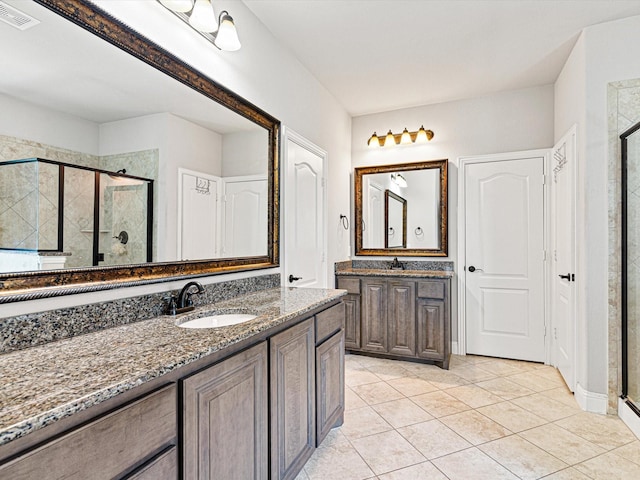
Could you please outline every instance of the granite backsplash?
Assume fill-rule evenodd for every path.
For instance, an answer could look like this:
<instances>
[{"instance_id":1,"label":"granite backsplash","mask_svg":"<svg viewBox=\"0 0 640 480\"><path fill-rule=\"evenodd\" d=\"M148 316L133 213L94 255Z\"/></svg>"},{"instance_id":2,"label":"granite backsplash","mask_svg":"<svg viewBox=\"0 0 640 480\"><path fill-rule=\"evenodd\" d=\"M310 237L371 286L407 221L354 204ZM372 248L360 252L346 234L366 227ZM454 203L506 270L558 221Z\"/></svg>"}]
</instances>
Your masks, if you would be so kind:
<instances>
[{"instance_id":1,"label":"granite backsplash","mask_svg":"<svg viewBox=\"0 0 640 480\"><path fill-rule=\"evenodd\" d=\"M454 271L454 263L451 261L436 261L430 260L426 261L418 260L406 261L400 260L405 270L449 271ZM337 262L335 265L335 270L338 271L342 269L386 269L390 268L391 260L348 260L350 261Z\"/></svg>"},{"instance_id":2,"label":"granite backsplash","mask_svg":"<svg viewBox=\"0 0 640 480\"><path fill-rule=\"evenodd\" d=\"M157 317L165 313L168 297L173 294L177 296L180 290L175 290L103 302L10 317L0 319L0 353L6 353L96 331ZM250 293L280 286L280 273L223 282L204 286L205 292L192 297L195 306L213 303Z\"/></svg>"}]
</instances>

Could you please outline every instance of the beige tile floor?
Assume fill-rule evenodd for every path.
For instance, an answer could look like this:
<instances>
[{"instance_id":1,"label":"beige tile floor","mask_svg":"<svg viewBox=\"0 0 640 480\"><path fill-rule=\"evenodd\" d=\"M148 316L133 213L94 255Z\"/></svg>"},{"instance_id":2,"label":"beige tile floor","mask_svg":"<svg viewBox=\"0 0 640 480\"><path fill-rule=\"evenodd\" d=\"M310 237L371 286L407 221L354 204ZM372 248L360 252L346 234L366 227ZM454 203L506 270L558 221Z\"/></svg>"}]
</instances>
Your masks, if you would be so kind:
<instances>
[{"instance_id":1,"label":"beige tile floor","mask_svg":"<svg viewBox=\"0 0 640 480\"><path fill-rule=\"evenodd\" d=\"M557 480L620 479L631 480L640 479L640 442L618 418L582 412L554 368L534 363L474 356L452 356L450 371L446 371L430 365L346 355L346 408L344 425L333 430L308 462L296 480L353 480L368 479L391 480L457 480L544 479Z\"/></svg>"}]
</instances>

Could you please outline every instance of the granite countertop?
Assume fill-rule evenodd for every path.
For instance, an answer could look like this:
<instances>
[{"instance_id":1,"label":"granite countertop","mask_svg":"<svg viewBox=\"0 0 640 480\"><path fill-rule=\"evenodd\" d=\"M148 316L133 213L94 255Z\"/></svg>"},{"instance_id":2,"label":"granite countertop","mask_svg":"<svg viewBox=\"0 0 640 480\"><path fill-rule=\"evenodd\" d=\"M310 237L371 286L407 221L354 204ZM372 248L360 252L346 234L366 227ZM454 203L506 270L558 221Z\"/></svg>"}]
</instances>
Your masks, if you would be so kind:
<instances>
[{"instance_id":1,"label":"granite countertop","mask_svg":"<svg viewBox=\"0 0 640 480\"><path fill-rule=\"evenodd\" d=\"M369 268L357 268L346 267L335 271L335 276L381 276L404 277L437 278L451 278L454 276L454 272L449 270L410 270Z\"/></svg>"},{"instance_id":2,"label":"granite countertop","mask_svg":"<svg viewBox=\"0 0 640 480\"><path fill-rule=\"evenodd\" d=\"M342 290L293 288L275 288L237 297L224 301L199 307L193 311L176 317L162 316L0 355L0 375L2 382L0 389L0 445L4 444L113 397L160 376L246 339L337 299L346 293ZM257 314L256 319L237 325L215 329L191 329L176 327L177 323L211 314L213 309L218 313L237 312Z\"/></svg>"}]
</instances>

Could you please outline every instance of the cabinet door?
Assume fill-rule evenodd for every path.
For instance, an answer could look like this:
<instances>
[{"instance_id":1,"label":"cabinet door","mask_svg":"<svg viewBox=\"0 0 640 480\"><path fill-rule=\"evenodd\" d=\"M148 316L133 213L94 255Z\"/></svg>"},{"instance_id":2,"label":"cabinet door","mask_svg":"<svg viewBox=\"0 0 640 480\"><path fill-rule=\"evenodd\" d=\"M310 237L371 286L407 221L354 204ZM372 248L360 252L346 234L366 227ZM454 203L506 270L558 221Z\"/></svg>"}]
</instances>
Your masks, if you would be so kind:
<instances>
[{"instance_id":1,"label":"cabinet door","mask_svg":"<svg viewBox=\"0 0 640 480\"><path fill-rule=\"evenodd\" d=\"M271 448L271 478L275 480L295 478L315 449L315 346L313 317L274 336L270 340L270 366Z\"/></svg>"},{"instance_id":2,"label":"cabinet door","mask_svg":"<svg viewBox=\"0 0 640 480\"><path fill-rule=\"evenodd\" d=\"M445 301L432 299L418 299L417 303L418 313L417 317L418 321L418 356L422 358L434 360L444 361L447 350L448 340L447 336L448 330L445 323L446 318Z\"/></svg>"},{"instance_id":3,"label":"cabinet door","mask_svg":"<svg viewBox=\"0 0 640 480\"><path fill-rule=\"evenodd\" d=\"M389 336L388 337L388 352L391 354L415 357L416 347L415 286L415 282L397 281L389 282L387 319Z\"/></svg>"},{"instance_id":4,"label":"cabinet door","mask_svg":"<svg viewBox=\"0 0 640 480\"><path fill-rule=\"evenodd\" d=\"M345 403L344 366L344 332L340 331L316 348L316 374L317 404L316 408L317 433L316 444L318 447L331 429L338 423L342 424Z\"/></svg>"},{"instance_id":5,"label":"cabinet door","mask_svg":"<svg viewBox=\"0 0 640 480\"><path fill-rule=\"evenodd\" d=\"M183 380L184 422L184 478L191 479L268 479L268 451L267 354L266 341L250 348Z\"/></svg>"},{"instance_id":6,"label":"cabinet door","mask_svg":"<svg viewBox=\"0 0 640 480\"><path fill-rule=\"evenodd\" d=\"M362 349L366 351L382 353L387 353L387 284L385 280L371 279L367 279L363 284L363 293L361 310L362 314Z\"/></svg>"},{"instance_id":7,"label":"cabinet door","mask_svg":"<svg viewBox=\"0 0 640 480\"><path fill-rule=\"evenodd\" d=\"M344 333L345 337L345 348L357 350L361 348L361 336L360 301L360 295L347 294L342 300L345 306L345 329Z\"/></svg>"}]
</instances>

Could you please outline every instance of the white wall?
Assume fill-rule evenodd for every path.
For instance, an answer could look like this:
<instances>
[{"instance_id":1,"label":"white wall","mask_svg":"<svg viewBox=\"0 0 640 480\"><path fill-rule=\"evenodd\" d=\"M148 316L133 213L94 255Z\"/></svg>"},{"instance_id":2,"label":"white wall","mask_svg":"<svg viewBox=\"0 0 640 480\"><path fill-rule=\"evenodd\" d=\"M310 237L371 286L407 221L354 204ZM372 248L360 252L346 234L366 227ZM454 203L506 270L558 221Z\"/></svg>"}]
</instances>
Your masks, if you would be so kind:
<instances>
[{"instance_id":1,"label":"white wall","mask_svg":"<svg viewBox=\"0 0 640 480\"><path fill-rule=\"evenodd\" d=\"M545 148L553 146L553 134L554 98L553 85L503 92L479 98L437 104L357 117L353 119L352 134L352 167L444 159L449 159L448 175L448 260L456 261L457 239L457 189L458 177L456 163L458 157ZM416 130L422 125L434 132L434 138L428 144L372 149L367 146L367 141L373 132L383 135L390 129L399 134L406 126L411 132ZM457 293L454 288L453 302L453 341L457 340L456 305ZM456 262L456 273L459 267Z\"/></svg>"},{"instance_id":2,"label":"white wall","mask_svg":"<svg viewBox=\"0 0 640 480\"><path fill-rule=\"evenodd\" d=\"M608 212L608 163L607 83L640 77L640 15L617 21L600 24L585 29L562 73L556 86L556 121L555 138L557 139L574 123L578 123L578 188L581 193L578 198L578 264L577 268L578 288L578 326L580 333L578 347L579 362L584 362L578 373L578 381L589 393L607 394L608 338Z\"/></svg>"},{"instance_id":3,"label":"white wall","mask_svg":"<svg viewBox=\"0 0 640 480\"><path fill-rule=\"evenodd\" d=\"M222 156L223 160L221 176L226 177L235 176L258 175L267 176L268 156L269 152L267 147L268 143L268 132L264 130L252 132L241 132L222 135Z\"/></svg>"},{"instance_id":4,"label":"white wall","mask_svg":"<svg viewBox=\"0 0 640 480\"><path fill-rule=\"evenodd\" d=\"M75 151L93 155L98 155L98 124L54 110L45 108L4 95L0 93L0 135L12 136Z\"/></svg>"}]
</instances>

